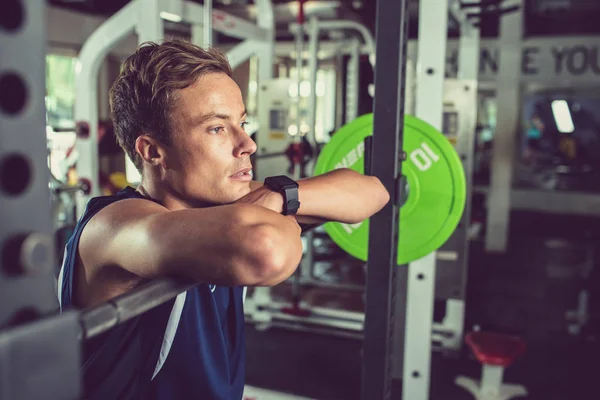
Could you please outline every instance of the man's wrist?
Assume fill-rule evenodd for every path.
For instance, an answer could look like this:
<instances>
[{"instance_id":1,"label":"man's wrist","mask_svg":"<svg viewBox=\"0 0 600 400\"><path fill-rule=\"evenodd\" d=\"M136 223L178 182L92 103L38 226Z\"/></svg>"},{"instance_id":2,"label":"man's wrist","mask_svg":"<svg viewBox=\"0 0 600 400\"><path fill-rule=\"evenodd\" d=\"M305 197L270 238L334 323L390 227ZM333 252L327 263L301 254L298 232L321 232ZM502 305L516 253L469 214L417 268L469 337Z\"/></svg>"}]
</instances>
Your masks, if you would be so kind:
<instances>
[{"instance_id":1,"label":"man's wrist","mask_svg":"<svg viewBox=\"0 0 600 400\"><path fill-rule=\"evenodd\" d=\"M284 210L285 197L284 197L282 193L272 191L271 189L264 185L264 189L268 191L269 200L268 202L271 206L273 210L280 214L282 214Z\"/></svg>"},{"instance_id":2,"label":"man's wrist","mask_svg":"<svg viewBox=\"0 0 600 400\"><path fill-rule=\"evenodd\" d=\"M299 184L289 177L282 175L265 178L265 184L269 189L282 195L283 199L283 208L282 213L285 215L295 215L300 207L299 194L298 190Z\"/></svg>"}]
</instances>

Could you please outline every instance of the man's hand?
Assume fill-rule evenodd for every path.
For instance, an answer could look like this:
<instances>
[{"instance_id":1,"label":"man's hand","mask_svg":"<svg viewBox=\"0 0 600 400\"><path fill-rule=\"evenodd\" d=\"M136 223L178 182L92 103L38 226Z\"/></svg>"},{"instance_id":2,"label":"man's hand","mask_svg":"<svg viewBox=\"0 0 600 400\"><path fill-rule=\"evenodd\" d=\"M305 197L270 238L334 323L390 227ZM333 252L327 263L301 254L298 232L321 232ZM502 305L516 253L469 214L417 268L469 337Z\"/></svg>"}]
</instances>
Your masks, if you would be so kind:
<instances>
[{"instance_id":1,"label":"man's hand","mask_svg":"<svg viewBox=\"0 0 600 400\"><path fill-rule=\"evenodd\" d=\"M279 214L283 213L283 204L284 200L282 194L275 192L264 186L262 184L258 185L251 185L252 191L243 197L237 200L234 204L245 203L257 205L271 210Z\"/></svg>"}]
</instances>

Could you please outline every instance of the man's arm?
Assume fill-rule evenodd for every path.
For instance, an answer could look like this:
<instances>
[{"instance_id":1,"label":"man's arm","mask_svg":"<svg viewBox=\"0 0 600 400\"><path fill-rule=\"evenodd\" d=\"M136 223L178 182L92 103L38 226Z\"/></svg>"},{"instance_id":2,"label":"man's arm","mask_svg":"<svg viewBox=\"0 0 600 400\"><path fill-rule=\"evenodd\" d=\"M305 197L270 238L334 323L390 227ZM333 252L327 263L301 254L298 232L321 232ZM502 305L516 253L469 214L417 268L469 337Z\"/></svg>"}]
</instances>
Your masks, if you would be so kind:
<instances>
[{"instance_id":1,"label":"man's arm","mask_svg":"<svg viewBox=\"0 0 600 400\"><path fill-rule=\"evenodd\" d=\"M208 208L170 211L155 203L139 199L128 199L111 204L94 216L83 231L79 247L79 253L85 272L84 276L88 282L93 281L101 270L117 266L143 279L171 275L185 276L199 282L234 286L241 285L274 285L288 278L297 267L302 254L302 245L300 239L300 228L293 218L280 215L265 208L249 204L221 206Z\"/></svg>"},{"instance_id":2,"label":"man's arm","mask_svg":"<svg viewBox=\"0 0 600 400\"><path fill-rule=\"evenodd\" d=\"M386 189L376 177L363 175L349 169L338 169L322 175L299 180L299 193L300 207L297 214L298 223L304 226L313 226L329 221L336 221L346 223L357 223L365 220L377 212L386 205L390 197ZM282 200L281 194L272 194L279 199L262 202L262 205L277 212L281 212ZM263 182L252 182L251 189L265 190L267 194L269 189L261 189Z\"/></svg>"},{"instance_id":3,"label":"man's arm","mask_svg":"<svg viewBox=\"0 0 600 400\"><path fill-rule=\"evenodd\" d=\"M351 224L361 222L368 218L383 208L388 203L390 196L377 177L363 175L349 169L338 169L328 173L311 178L304 179L299 181L299 194L301 205L298 213L304 222L335 221Z\"/></svg>"}]
</instances>

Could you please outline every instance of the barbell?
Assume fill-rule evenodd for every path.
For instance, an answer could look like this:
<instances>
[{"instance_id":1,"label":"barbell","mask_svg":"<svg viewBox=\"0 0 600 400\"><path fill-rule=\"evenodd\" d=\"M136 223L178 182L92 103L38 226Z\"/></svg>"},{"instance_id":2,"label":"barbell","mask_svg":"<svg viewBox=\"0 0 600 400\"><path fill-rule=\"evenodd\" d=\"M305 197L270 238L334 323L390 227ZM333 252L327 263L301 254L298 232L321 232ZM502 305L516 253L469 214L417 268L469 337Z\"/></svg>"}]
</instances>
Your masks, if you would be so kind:
<instances>
[{"instance_id":1,"label":"barbell","mask_svg":"<svg viewBox=\"0 0 600 400\"><path fill-rule=\"evenodd\" d=\"M399 214L398 265L406 264L419 259L441 247L450 237L458 225L464 211L466 200L466 179L462 163L453 146L443 134L429 124L413 116L404 115L403 151L405 156L402 167L402 173L406 184ZM373 134L373 114L366 114L341 127L321 150L315 165L314 176L320 175L339 168L349 168L364 175L365 151L365 140ZM346 224L338 222L329 222L324 225L324 229L335 243L350 255L363 261L368 261L369 219L357 224Z\"/></svg>"}]
</instances>

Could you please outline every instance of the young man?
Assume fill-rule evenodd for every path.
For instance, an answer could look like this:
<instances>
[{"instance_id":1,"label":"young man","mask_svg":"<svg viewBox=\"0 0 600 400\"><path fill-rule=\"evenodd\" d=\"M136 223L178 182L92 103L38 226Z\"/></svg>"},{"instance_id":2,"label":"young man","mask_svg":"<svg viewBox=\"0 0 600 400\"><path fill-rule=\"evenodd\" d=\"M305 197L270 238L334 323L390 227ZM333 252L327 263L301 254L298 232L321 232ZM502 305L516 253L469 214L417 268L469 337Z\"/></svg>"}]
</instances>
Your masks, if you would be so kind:
<instances>
[{"instance_id":1,"label":"young man","mask_svg":"<svg viewBox=\"0 0 600 400\"><path fill-rule=\"evenodd\" d=\"M266 183L252 181L250 157L257 147L244 130L246 114L240 90L231 77L231 69L224 55L215 50L204 50L186 42L168 41L162 44L146 43L129 57L111 91L112 118L119 143L142 173L142 183L137 189L127 188L115 196L92 199L68 244L60 279L61 306L84 308L100 304L135 287L146 280L163 276L183 276L197 281L200 285L84 344L84 382L86 399L241 399L244 385L244 322L242 290L244 286L275 285L289 277L297 267L302 256L301 225L322 223L327 219L356 224L380 210L389 200L388 194L377 178L360 175L350 170L339 170L295 183L287 178L266 179Z\"/></svg>"}]
</instances>

